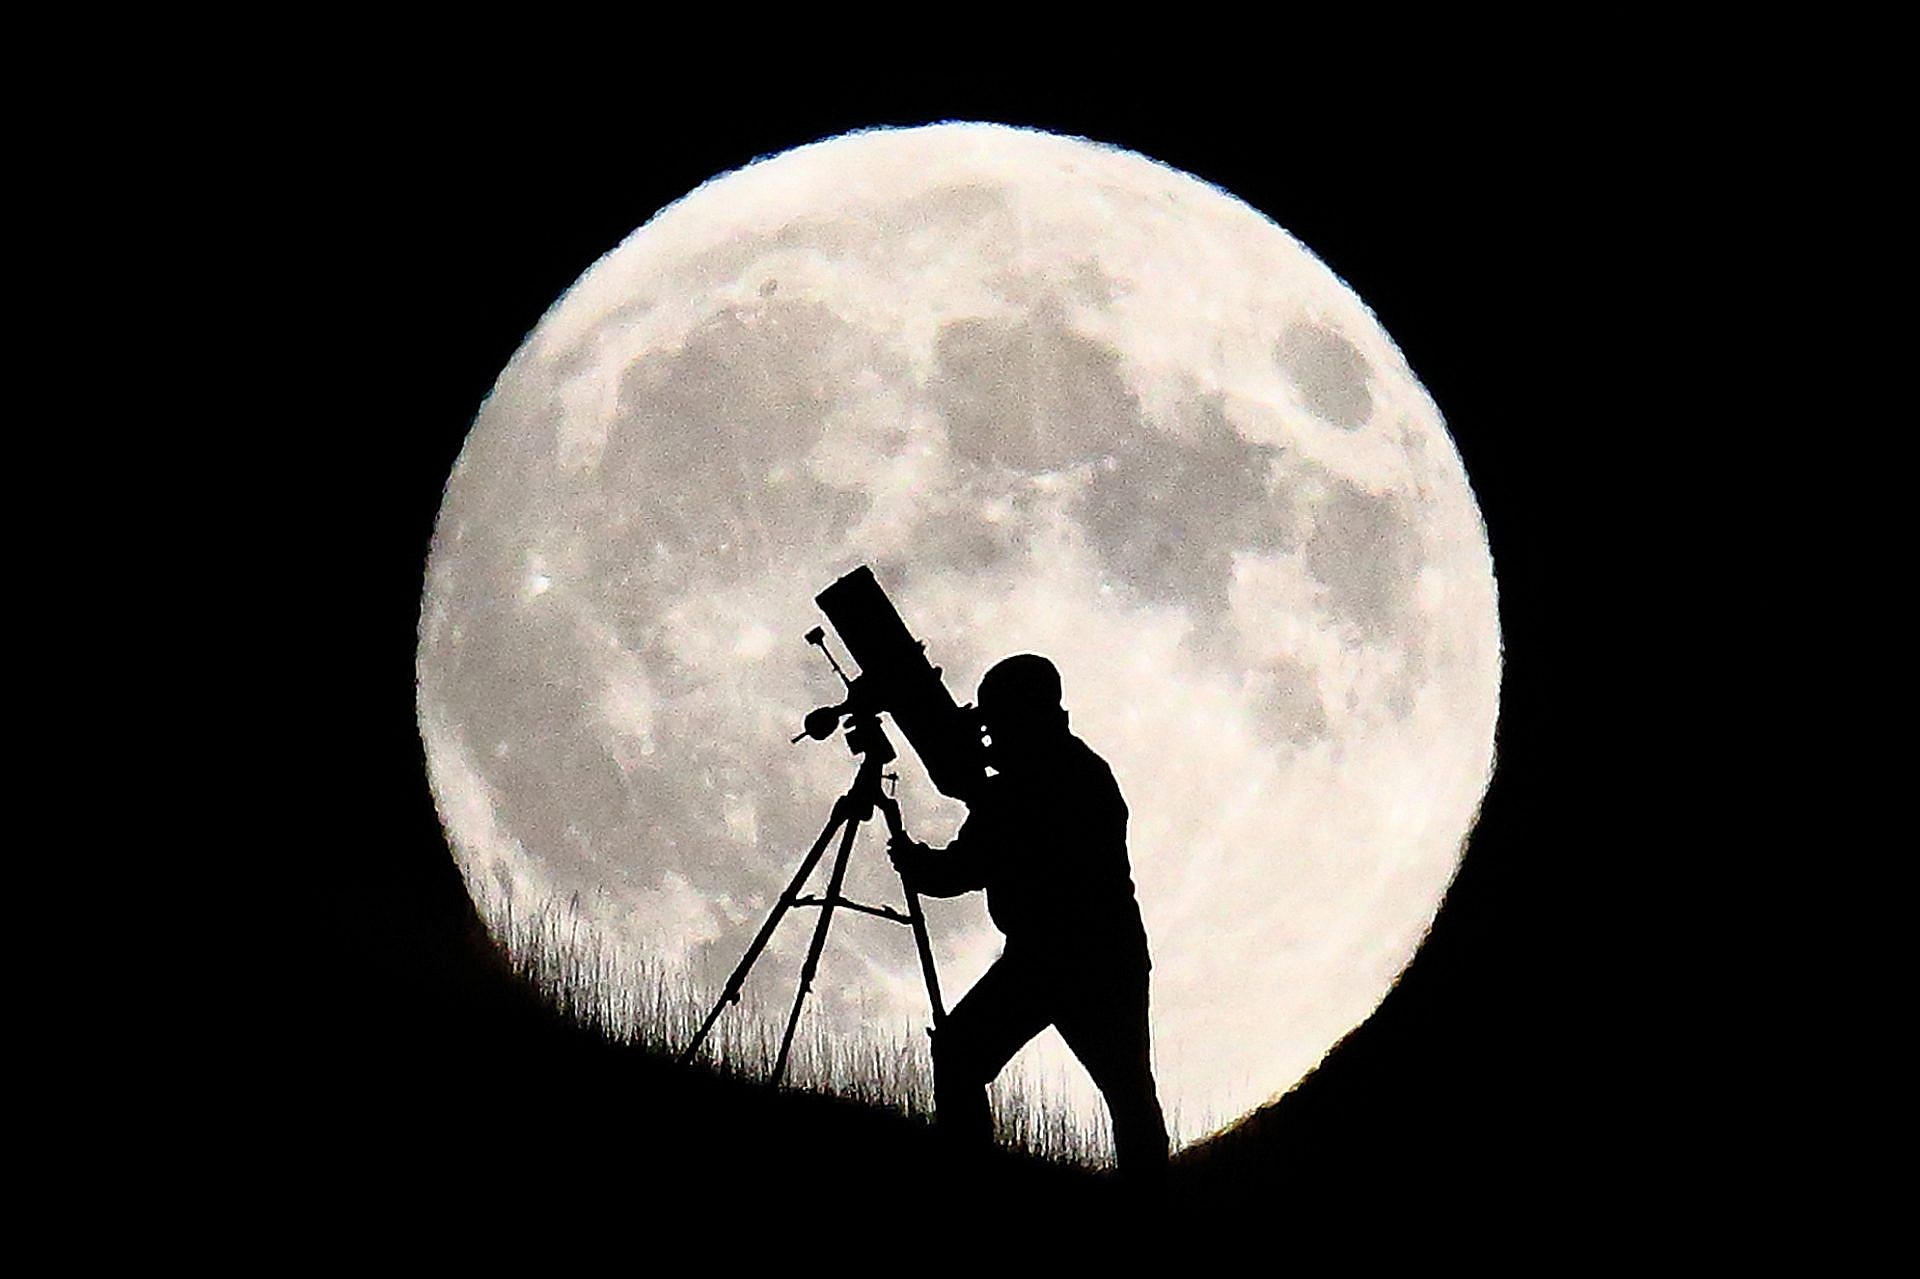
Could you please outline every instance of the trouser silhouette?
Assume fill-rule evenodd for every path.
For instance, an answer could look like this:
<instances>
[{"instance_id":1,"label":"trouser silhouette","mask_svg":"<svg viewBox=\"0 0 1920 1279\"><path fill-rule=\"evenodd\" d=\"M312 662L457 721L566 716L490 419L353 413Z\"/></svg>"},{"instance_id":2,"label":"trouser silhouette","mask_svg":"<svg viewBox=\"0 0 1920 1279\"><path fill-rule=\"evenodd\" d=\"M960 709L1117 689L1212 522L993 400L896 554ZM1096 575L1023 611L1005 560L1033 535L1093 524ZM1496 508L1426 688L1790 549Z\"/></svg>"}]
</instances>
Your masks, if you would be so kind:
<instances>
[{"instance_id":1,"label":"trouser silhouette","mask_svg":"<svg viewBox=\"0 0 1920 1279\"><path fill-rule=\"evenodd\" d=\"M1049 1025L1054 1025L1101 1091L1109 1108L1119 1166L1123 1173L1149 1172L1167 1163L1169 1142L1151 1071L1148 1013L1148 970L1144 961L1122 962L1103 967L1086 962L1064 963L1009 949L949 1013L933 1040L936 1118L940 1131L960 1149L980 1149L991 1143L992 1123L986 1087L1023 1046Z\"/></svg>"}]
</instances>

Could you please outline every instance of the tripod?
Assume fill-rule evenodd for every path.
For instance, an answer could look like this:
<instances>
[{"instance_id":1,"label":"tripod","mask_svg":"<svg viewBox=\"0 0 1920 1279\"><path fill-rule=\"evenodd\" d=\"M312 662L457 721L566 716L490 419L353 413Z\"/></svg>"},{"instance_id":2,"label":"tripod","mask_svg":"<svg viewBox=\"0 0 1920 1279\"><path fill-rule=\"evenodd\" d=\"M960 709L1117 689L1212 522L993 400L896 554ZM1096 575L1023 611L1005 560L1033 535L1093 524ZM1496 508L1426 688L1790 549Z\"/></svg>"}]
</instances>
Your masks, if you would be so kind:
<instances>
[{"instance_id":1,"label":"tripod","mask_svg":"<svg viewBox=\"0 0 1920 1279\"><path fill-rule=\"evenodd\" d=\"M890 907L860 904L841 896L841 887L858 827L879 808L892 835L904 833L898 805L882 788L883 768L897 756L879 723L876 711L855 712L846 730L849 749L862 760L851 786L834 804L829 820L741 960L698 1031L679 1059L683 1065L691 1061L727 1004L738 1003L744 981L788 910L798 907L818 909L819 913L770 1082L777 1085L783 1078L801 1011L814 979L835 909L840 907L905 924L912 929L931 1004L933 1024L937 1030L944 1021L944 1009L929 938L918 894L902 880L908 910L904 914ZM824 897L800 896L801 891L838 830L840 844Z\"/></svg>"}]
</instances>

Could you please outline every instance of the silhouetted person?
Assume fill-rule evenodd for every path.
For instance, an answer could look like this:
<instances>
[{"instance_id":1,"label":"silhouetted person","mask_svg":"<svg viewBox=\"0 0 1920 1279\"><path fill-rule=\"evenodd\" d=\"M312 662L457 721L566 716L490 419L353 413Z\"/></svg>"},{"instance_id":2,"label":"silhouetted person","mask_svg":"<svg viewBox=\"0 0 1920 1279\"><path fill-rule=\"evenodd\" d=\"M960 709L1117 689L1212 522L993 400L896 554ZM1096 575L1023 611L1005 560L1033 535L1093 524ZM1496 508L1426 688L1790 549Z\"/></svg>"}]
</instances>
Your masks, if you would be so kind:
<instances>
[{"instance_id":1,"label":"silhouetted person","mask_svg":"<svg viewBox=\"0 0 1920 1279\"><path fill-rule=\"evenodd\" d=\"M1046 658L1025 654L1005 659L987 672L978 689L978 706L995 775L989 778L952 844L940 851L900 836L888 845L894 865L917 892L945 898L984 888L991 918L1007 939L1003 954L951 1012L933 1038L936 1123L963 1147L984 1149L992 1138L987 1086L1024 1044L1053 1024L1106 1098L1122 1175L1156 1181L1168 1162L1168 1139L1151 1072L1148 1014L1149 951L1126 854L1127 808L1109 766L1069 730L1058 671Z\"/></svg>"}]
</instances>

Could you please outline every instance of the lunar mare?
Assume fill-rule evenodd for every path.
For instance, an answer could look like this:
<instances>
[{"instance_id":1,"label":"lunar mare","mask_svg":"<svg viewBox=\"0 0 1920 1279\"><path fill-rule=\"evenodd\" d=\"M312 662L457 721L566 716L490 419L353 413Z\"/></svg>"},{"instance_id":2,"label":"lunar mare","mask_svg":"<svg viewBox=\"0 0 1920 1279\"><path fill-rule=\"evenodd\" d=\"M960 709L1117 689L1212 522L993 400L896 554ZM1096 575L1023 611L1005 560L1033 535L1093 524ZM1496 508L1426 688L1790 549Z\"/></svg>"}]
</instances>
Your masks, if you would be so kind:
<instances>
[{"instance_id":1,"label":"lunar mare","mask_svg":"<svg viewBox=\"0 0 1920 1279\"><path fill-rule=\"evenodd\" d=\"M800 635L819 620L812 595L857 564L869 563L962 702L998 657L1041 651L1061 668L1074 729L1111 764L1131 810L1129 849L1154 956L1153 1025L1161 1094L1191 1141L1290 1088L1377 1005L1426 934L1457 865L1492 768L1501 656L1492 565L1473 495L1438 410L1360 299L1284 231L1228 194L1144 157L1091 143L995 126L948 125L851 135L791 151L711 182L661 213L591 269L548 313L499 377L450 476L429 562L419 638L419 712L430 778L455 857L495 930L560 905L601 954L684 964L715 993L852 775L839 743L788 745L805 710L836 695L836 680ZM836 924L814 1000L832 1033L895 1040L925 1022L924 998L906 931L857 917ZM927 907L950 1000L984 972L998 945L977 895ZM941 844L964 816L905 754L899 791L910 828ZM1077 1105L1098 1101L1051 1032L1015 1064L1066 1081ZM848 876L855 898L893 903L899 888L871 835ZM807 923L788 922L753 985L790 992Z\"/></svg>"}]
</instances>

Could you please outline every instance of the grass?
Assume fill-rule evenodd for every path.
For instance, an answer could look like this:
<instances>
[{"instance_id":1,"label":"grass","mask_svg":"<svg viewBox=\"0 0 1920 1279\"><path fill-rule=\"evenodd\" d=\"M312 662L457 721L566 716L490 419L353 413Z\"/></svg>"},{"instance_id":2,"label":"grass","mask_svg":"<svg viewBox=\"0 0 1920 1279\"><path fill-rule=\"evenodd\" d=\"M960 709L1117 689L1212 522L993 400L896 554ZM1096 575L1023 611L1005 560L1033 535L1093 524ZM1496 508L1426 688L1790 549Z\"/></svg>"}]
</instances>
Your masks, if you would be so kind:
<instances>
[{"instance_id":1,"label":"grass","mask_svg":"<svg viewBox=\"0 0 1920 1279\"><path fill-rule=\"evenodd\" d=\"M514 972L559 1013L610 1041L664 1061L678 1059L720 992L703 990L688 968L632 953L604 938L580 912L578 895L531 909L482 876L467 876L469 892ZM831 1033L819 1018L802 1013L782 1088L890 1111L926 1125L933 1112L932 1062L925 1035L850 1038ZM998 1144L1008 1153L1091 1172L1113 1168L1111 1133L1103 1115L1089 1116L1064 1096L1025 1075L1009 1071L989 1089ZM746 991L737 1005L724 1009L690 1068L733 1081L764 1081L772 1074L789 1007L770 1007Z\"/></svg>"}]
</instances>

